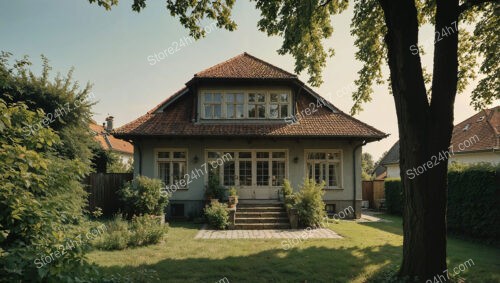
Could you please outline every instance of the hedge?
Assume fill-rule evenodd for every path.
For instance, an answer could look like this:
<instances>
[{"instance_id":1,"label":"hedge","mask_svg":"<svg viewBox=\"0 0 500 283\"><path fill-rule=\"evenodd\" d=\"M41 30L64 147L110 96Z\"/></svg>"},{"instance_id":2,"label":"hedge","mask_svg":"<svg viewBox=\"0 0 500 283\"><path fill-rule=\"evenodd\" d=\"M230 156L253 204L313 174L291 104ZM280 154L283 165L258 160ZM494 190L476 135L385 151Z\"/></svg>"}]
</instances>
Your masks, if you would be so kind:
<instances>
[{"instance_id":1,"label":"hedge","mask_svg":"<svg viewBox=\"0 0 500 283\"><path fill-rule=\"evenodd\" d=\"M486 164L472 166L464 169L453 170L448 173L448 201L447 216L448 230L452 232L480 239L498 239L500 236L500 211L500 185L499 166L494 167ZM399 179L392 179L385 182L386 204L389 213L397 214L401 214L403 205L402 196L402 185Z\"/></svg>"}]
</instances>

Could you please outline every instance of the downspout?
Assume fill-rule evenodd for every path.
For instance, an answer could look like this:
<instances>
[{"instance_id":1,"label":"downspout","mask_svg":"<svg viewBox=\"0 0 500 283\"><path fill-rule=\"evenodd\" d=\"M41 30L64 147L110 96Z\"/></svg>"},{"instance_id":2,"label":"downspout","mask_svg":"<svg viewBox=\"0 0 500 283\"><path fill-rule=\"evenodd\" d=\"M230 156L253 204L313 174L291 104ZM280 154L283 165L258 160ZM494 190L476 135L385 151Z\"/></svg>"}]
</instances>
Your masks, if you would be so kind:
<instances>
[{"instance_id":1,"label":"downspout","mask_svg":"<svg viewBox=\"0 0 500 283\"><path fill-rule=\"evenodd\" d=\"M354 218L356 218L356 161L355 154L357 149L367 144L366 140L362 140L364 141L362 143L355 146L353 150L353 202L352 206L354 210Z\"/></svg>"}]
</instances>

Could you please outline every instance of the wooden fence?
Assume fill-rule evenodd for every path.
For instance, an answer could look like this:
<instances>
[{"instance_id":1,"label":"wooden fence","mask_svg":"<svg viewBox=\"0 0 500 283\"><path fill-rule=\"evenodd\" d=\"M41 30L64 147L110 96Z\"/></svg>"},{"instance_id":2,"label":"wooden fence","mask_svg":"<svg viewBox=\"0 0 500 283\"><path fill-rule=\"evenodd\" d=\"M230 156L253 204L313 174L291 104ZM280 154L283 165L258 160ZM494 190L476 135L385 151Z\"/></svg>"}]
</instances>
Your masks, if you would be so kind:
<instances>
[{"instance_id":1,"label":"wooden fence","mask_svg":"<svg viewBox=\"0 0 500 283\"><path fill-rule=\"evenodd\" d=\"M130 173L92 173L83 181L87 185L86 189L89 194L88 198L89 204L89 210L92 211L97 207L101 208L104 215L109 216L117 212L120 208L118 199L117 192L123 185L126 182L132 180L134 174Z\"/></svg>"},{"instance_id":2,"label":"wooden fence","mask_svg":"<svg viewBox=\"0 0 500 283\"><path fill-rule=\"evenodd\" d=\"M369 201L369 207L375 209L380 209L381 205L385 200L385 194L384 181L382 180L375 180L371 181L363 181L362 184L362 199L366 201Z\"/></svg>"}]
</instances>

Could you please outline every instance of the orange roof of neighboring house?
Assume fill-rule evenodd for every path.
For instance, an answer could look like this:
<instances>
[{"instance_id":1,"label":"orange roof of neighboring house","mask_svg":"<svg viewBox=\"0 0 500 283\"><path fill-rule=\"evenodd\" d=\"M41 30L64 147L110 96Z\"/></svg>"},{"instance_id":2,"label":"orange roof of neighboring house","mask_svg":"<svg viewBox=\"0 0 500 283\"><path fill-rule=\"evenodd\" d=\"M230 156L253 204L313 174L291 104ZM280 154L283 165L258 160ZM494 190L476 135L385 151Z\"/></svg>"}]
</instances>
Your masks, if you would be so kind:
<instances>
[{"instance_id":1,"label":"orange roof of neighboring house","mask_svg":"<svg viewBox=\"0 0 500 283\"><path fill-rule=\"evenodd\" d=\"M456 153L462 153L478 151L485 151L499 149L500 129L500 106L489 109L485 109L458 124L454 127L451 142L453 146L453 151Z\"/></svg>"},{"instance_id":2,"label":"orange roof of neighboring house","mask_svg":"<svg viewBox=\"0 0 500 283\"><path fill-rule=\"evenodd\" d=\"M103 126L98 125L95 123L90 123L89 127L92 131L96 133L95 140L99 143L102 148L106 150L117 151L123 153L129 154L133 154L134 149L132 144L123 140L118 139L111 135L105 130Z\"/></svg>"},{"instance_id":3,"label":"orange roof of neighboring house","mask_svg":"<svg viewBox=\"0 0 500 283\"><path fill-rule=\"evenodd\" d=\"M200 122L194 121L196 116L196 101L195 94L188 85L177 92L141 117L115 130L114 135L118 137L149 136L229 136L290 137L338 137L367 139L371 141L386 137L386 134L344 113L326 101L322 107L316 109L315 113L311 115L302 115L297 123L288 123L282 120L258 123L241 120L225 120L221 123L210 122ZM230 80L237 79L252 79L256 80L265 79L282 79L302 89L301 93L297 97L295 113L299 113L310 107L311 102L318 106L317 101L323 98L299 81L296 76L250 55L244 53L196 74L194 80L199 78L212 79L226 79Z\"/></svg>"}]
</instances>

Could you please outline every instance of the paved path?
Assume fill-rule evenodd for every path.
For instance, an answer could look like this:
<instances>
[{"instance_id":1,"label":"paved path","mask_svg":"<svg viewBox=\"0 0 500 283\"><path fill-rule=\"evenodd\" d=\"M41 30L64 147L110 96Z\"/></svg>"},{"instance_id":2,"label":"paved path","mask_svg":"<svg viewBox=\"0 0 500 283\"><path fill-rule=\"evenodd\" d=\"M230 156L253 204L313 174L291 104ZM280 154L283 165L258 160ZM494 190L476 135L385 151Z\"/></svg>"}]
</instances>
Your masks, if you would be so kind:
<instances>
[{"instance_id":1,"label":"paved path","mask_svg":"<svg viewBox=\"0 0 500 283\"><path fill-rule=\"evenodd\" d=\"M371 211L362 211L362 213L361 218L356 220L358 222L392 222L392 221L380 218L376 216L378 213Z\"/></svg>"},{"instance_id":2,"label":"paved path","mask_svg":"<svg viewBox=\"0 0 500 283\"><path fill-rule=\"evenodd\" d=\"M322 228L318 229L296 229L298 230L288 229L279 230L275 229L261 230L208 230L205 226L196 234L195 239L284 239L304 238L311 239L341 239L342 237L333 231L329 229Z\"/></svg>"}]
</instances>

